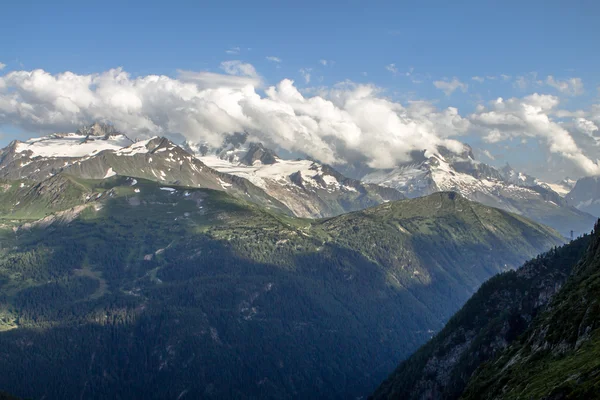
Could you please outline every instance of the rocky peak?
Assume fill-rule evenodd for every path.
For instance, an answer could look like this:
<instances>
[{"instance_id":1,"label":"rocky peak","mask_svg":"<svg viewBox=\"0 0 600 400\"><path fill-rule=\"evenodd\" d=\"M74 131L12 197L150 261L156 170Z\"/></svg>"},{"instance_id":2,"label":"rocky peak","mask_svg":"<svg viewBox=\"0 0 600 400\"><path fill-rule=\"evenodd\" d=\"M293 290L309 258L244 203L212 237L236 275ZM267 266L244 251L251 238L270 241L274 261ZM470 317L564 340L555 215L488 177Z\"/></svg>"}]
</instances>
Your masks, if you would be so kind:
<instances>
[{"instance_id":1,"label":"rocky peak","mask_svg":"<svg viewBox=\"0 0 600 400\"><path fill-rule=\"evenodd\" d=\"M107 138L108 136L121 134L113 125L105 123L99 122L94 123L80 128L75 132L80 135L99 137L101 136Z\"/></svg>"},{"instance_id":2,"label":"rocky peak","mask_svg":"<svg viewBox=\"0 0 600 400\"><path fill-rule=\"evenodd\" d=\"M261 143L250 143L249 148L245 155L240 159L240 162L247 165L253 165L256 161L260 161L263 164L275 164L279 157L270 149L265 148Z\"/></svg>"},{"instance_id":3,"label":"rocky peak","mask_svg":"<svg viewBox=\"0 0 600 400\"><path fill-rule=\"evenodd\" d=\"M441 156L450 161L458 159L469 160L475 160L475 157L473 153L472 147L466 144L463 144L463 149L461 152L457 153L451 150L444 146L439 146L438 151Z\"/></svg>"}]
</instances>

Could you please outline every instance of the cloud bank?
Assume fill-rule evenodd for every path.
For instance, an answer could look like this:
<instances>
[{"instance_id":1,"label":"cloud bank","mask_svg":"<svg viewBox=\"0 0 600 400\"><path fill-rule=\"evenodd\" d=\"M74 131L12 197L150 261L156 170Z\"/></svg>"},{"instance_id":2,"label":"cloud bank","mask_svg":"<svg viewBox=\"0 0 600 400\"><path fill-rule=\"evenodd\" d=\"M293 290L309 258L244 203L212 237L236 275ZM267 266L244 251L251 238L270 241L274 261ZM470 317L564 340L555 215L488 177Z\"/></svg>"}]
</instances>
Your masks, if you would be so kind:
<instances>
[{"instance_id":1,"label":"cloud bank","mask_svg":"<svg viewBox=\"0 0 600 400\"><path fill-rule=\"evenodd\" d=\"M558 97L536 94L522 98L498 99L487 106L480 106L470 115L463 118L455 107L440 109L425 100L402 104L386 97L385 92L375 86L345 82L326 88L300 91L292 80L286 79L268 87L252 65L236 60L223 62L220 66L222 73L182 71L175 77L152 75L135 77L119 68L95 74L81 75L70 72L52 74L43 70L13 71L0 76L0 125L16 126L33 133L68 131L96 120L112 122L119 129L135 137L145 137L153 135L181 135L191 142L206 142L214 146L221 145L224 134L244 131L269 146L306 155L330 164L365 163L374 168L389 168L409 160L414 150L435 152L439 145L458 152L464 148L459 139L465 135L480 135L490 144L521 137L534 137L545 143L550 151L569 160L586 175L600 175L598 163L588 158L577 144L567 126L553 120L559 101ZM585 121L573 121L573 132L591 136L597 134L600 112L577 114L578 119L590 114ZM451 81L439 88L446 91L463 90L459 82Z\"/></svg>"},{"instance_id":2,"label":"cloud bank","mask_svg":"<svg viewBox=\"0 0 600 400\"><path fill-rule=\"evenodd\" d=\"M571 161L586 175L600 175L600 168L598 160L594 161L587 157L578 145L571 133L560 124L552 120L550 116L559 104L559 98L549 95L541 95L536 93L522 98L513 98L506 100L499 98L491 103L488 107L481 106L469 117L474 129L483 133L483 139L490 143L495 143L509 139L527 137L536 138L545 142L550 152L561 156ZM593 128L587 123L588 131Z\"/></svg>"}]
</instances>

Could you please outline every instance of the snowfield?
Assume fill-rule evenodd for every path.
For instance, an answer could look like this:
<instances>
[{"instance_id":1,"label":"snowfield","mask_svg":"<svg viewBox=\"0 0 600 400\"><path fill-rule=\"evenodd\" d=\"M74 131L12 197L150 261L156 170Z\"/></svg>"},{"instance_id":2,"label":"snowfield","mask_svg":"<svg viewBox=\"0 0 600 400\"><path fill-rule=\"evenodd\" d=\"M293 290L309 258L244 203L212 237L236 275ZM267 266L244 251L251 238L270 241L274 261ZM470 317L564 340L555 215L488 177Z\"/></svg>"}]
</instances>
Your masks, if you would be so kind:
<instances>
[{"instance_id":1,"label":"snowfield","mask_svg":"<svg viewBox=\"0 0 600 400\"><path fill-rule=\"evenodd\" d=\"M131 140L123 135L118 135L110 136L106 139L103 137L96 137L81 135L74 133L69 133L65 134L54 134L40 138L30 139L24 142L17 143L16 149L16 153L20 153L28 151L32 152L31 157L80 157L97 154L102 151L107 150L111 150L115 151L132 144Z\"/></svg>"}]
</instances>

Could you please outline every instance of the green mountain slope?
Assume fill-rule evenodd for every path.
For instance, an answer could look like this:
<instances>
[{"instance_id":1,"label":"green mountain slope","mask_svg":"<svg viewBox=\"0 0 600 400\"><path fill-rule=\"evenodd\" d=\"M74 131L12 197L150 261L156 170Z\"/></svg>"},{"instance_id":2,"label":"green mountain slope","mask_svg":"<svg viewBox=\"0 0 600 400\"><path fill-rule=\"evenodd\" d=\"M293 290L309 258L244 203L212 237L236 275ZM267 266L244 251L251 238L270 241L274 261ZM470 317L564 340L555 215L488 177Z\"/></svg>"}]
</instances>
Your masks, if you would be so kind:
<instances>
[{"instance_id":1,"label":"green mountain slope","mask_svg":"<svg viewBox=\"0 0 600 400\"><path fill-rule=\"evenodd\" d=\"M17 204L15 192L32 193L33 187L14 183L0 195L0 285L0 388L20 396L35 398L349 398L370 392L393 366L431 336L488 276L515 266L562 241L556 232L513 215L472 203L452 193L439 193L422 199L400 201L326 220L305 220L282 215L219 191L160 185L151 181L116 176L102 180L84 180L59 174L46 182L47 190L34 192Z\"/></svg>"},{"instance_id":2,"label":"green mountain slope","mask_svg":"<svg viewBox=\"0 0 600 400\"><path fill-rule=\"evenodd\" d=\"M481 363L490 360L502 351L525 330L532 320L548 303L568 278L573 268L585 252L590 242L590 236L584 236L564 246L549 252L530 261L516 271L509 271L496 276L485 282L473 297L451 318L442 331L405 361L398 368L373 394L372 399L456 399L461 396L470 378Z\"/></svg>"},{"instance_id":3,"label":"green mountain slope","mask_svg":"<svg viewBox=\"0 0 600 400\"><path fill-rule=\"evenodd\" d=\"M508 399L531 398L566 399L589 399L600 398L600 227L596 225L592 241L588 250L575 270L573 275L552 301L546 311L535 319L527 331L495 360L482 365L471 380L463 396L466 399Z\"/></svg>"},{"instance_id":4,"label":"green mountain slope","mask_svg":"<svg viewBox=\"0 0 600 400\"><path fill-rule=\"evenodd\" d=\"M600 236L597 225L594 234L583 237L530 261L518 270L501 274L484 283L478 291L448 323L443 330L402 364L377 390L371 397L375 399L580 399L600 398L600 320L598 316L600 296Z\"/></svg>"}]
</instances>

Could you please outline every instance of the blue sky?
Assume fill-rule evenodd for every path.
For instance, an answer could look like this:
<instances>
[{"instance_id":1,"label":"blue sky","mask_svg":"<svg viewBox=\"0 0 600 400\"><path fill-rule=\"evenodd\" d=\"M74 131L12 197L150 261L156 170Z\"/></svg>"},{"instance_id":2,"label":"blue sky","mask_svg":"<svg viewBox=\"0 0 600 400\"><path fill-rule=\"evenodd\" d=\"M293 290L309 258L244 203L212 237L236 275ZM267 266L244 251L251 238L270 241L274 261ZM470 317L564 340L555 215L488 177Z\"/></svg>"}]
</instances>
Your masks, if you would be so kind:
<instances>
[{"instance_id":1,"label":"blue sky","mask_svg":"<svg viewBox=\"0 0 600 400\"><path fill-rule=\"evenodd\" d=\"M496 98L523 98L535 92L557 97L561 104L554 109L578 111L592 122L590 107L598 103L598 68L600 57L598 50L600 3L593 1L459 1L455 2L325 1L285 2L277 1L233 2L69 1L12 1L3 5L0 27L0 63L6 64L0 74L41 69L53 75L69 71L79 75L98 74L120 66L133 78L156 74L177 78L180 70L223 73L223 62L235 60L253 66L263 83L256 91L262 95L265 88L287 78L294 80L297 88L304 93L332 87L343 81L375 85L383 96L405 105L412 100L426 100L441 110L453 106L464 117ZM549 146L534 144L541 157L536 165L496 142L480 141L484 134L474 131L459 139L524 167L539 169L546 158ZM1 141L36 133L33 125L2 117L0 111L0 128L4 135ZM558 157L556 161L564 173L578 173L571 158ZM524 145L512 135L508 143L519 150ZM570 88L568 79L579 79L583 88ZM559 123L563 120L554 114L553 120ZM586 155L593 161L599 154ZM580 148L587 143L576 140Z\"/></svg>"}]
</instances>

